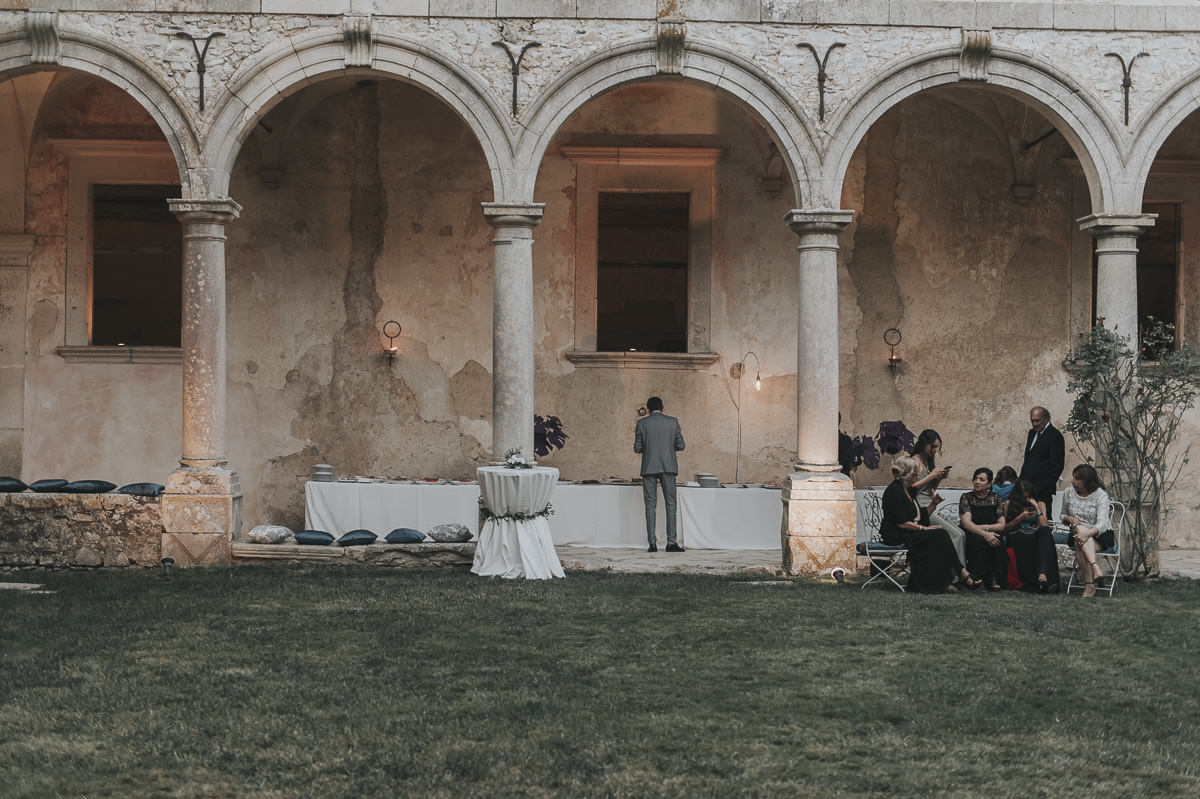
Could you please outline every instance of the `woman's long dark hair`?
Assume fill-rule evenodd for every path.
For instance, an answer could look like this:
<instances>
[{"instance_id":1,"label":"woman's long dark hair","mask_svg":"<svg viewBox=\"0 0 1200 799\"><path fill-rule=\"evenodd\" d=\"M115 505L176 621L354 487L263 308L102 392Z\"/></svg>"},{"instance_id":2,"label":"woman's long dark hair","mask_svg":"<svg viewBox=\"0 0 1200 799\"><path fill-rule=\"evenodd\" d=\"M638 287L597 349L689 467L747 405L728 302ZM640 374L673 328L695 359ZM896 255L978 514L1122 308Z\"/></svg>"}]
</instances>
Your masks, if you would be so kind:
<instances>
[{"instance_id":1,"label":"woman's long dark hair","mask_svg":"<svg viewBox=\"0 0 1200 799\"><path fill-rule=\"evenodd\" d=\"M930 429L926 429L921 432L916 440L913 451L914 456L919 456L923 463L927 460L926 465L931 472L935 469L935 455L932 453L926 454L925 451L930 445L941 441L941 436L934 430Z\"/></svg>"},{"instance_id":2,"label":"woman's long dark hair","mask_svg":"<svg viewBox=\"0 0 1200 799\"><path fill-rule=\"evenodd\" d=\"M1084 463L1075 467L1072 473L1073 477L1082 481L1087 495L1103 487L1095 468L1089 464Z\"/></svg>"},{"instance_id":3,"label":"woman's long dark hair","mask_svg":"<svg viewBox=\"0 0 1200 799\"><path fill-rule=\"evenodd\" d=\"M1005 512L1006 521L1011 521L1031 506L1036 507L1036 502L1031 495L1033 486L1026 480L1017 480L1014 484L1008 499Z\"/></svg>"}]
</instances>

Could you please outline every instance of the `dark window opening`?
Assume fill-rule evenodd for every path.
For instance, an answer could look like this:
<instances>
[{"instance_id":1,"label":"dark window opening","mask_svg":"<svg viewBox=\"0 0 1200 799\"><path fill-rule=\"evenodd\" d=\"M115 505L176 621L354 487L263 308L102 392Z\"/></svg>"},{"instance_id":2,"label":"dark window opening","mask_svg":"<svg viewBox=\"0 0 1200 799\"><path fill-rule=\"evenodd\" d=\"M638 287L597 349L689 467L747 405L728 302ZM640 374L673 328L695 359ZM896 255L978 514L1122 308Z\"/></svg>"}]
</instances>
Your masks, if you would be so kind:
<instances>
[{"instance_id":1,"label":"dark window opening","mask_svg":"<svg viewBox=\"0 0 1200 799\"><path fill-rule=\"evenodd\" d=\"M92 298L91 345L138 345L179 346L181 333L182 271L182 226L168 208L167 198L181 196L181 187L165 185L93 185L92 190Z\"/></svg>"},{"instance_id":2,"label":"dark window opening","mask_svg":"<svg viewBox=\"0 0 1200 799\"><path fill-rule=\"evenodd\" d=\"M686 352L687 348L689 223L689 195L685 193L639 193L601 192L598 199L597 350L604 351Z\"/></svg>"},{"instance_id":3,"label":"dark window opening","mask_svg":"<svg viewBox=\"0 0 1200 799\"><path fill-rule=\"evenodd\" d=\"M1177 326L1177 282L1180 234L1179 205L1171 203L1149 203L1144 205L1143 212L1159 215L1154 224L1137 238L1137 294L1139 330L1146 331L1152 322L1165 322ZM1092 281L1092 317L1096 315L1097 260L1093 246ZM1155 353L1145 353L1145 357L1153 360ZM1178 329L1174 343L1178 344Z\"/></svg>"}]
</instances>

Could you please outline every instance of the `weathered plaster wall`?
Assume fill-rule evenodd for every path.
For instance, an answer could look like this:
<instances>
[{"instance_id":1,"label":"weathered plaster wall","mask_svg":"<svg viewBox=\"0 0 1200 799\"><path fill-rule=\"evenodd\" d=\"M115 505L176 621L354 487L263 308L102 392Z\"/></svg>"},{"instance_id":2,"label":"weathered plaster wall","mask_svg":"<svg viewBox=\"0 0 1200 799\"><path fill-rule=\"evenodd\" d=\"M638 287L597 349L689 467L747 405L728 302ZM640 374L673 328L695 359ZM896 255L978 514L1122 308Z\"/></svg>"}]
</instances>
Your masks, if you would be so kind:
<instances>
[{"instance_id":1,"label":"weathered plaster wall","mask_svg":"<svg viewBox=\"0 0 1200 799\"><path fill-rule=\"evenodd\" d=\"M53 138L109 138L155 140L163 137L146 112L117 87L97 79L63 72L57 78L42 101L31 144L27 173L26 230L36 236L28 273L22 479L29 481L42 478L103 479L119 484L141 481L163 482L178 462L181 438L180 391L181 378L179 364L98 364L66 363L55 350L65 343L66 294L65 281L68 162L49 141Z\"/></svg>"}]
</instances>

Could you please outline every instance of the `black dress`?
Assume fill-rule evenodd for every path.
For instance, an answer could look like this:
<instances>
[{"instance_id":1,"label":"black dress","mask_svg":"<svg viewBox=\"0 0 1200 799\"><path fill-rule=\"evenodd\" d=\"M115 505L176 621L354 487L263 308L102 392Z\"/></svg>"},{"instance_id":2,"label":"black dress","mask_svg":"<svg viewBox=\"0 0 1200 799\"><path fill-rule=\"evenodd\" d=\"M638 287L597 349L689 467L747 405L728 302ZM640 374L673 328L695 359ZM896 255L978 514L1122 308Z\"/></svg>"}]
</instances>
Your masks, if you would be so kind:
<instances>
[{"instance_id":1,"label":"black dress","mask_svg":"<svg viewBox=\"0 0 1200 799\"><path fill-rule=\"evenodd\" d=\"M1039 518L1024 522L1019 527L1006 533L1006 544L1013 549L1018 575L1021 581L1023 590L1035 590L1038 586L1038 574L1045 574L1047 585L1056 585L1059 581L1057 553L1050 528L1040 523L1046 520ZM1023 509L1010 503L1007 516L1010 520L1021 514ZM1029 507L1034 510L1037 505L1030 503Z\"/></svg>"},{"instance_id":2,"label":"black dress","mask_svg":"<svg viewBox=\"0 0 1200 799\"><path fill-rule=\"evenodd\" d=\"M898 526L905 522L915 521L920 517L917 505L908 495L902 482L897 478L885 489L882 500L883 515L880 530L881 541L894 545L905 544L908 548L908 560L910 576L907 585L908 590L923 593L942 593L955 581L962 568L948 533L943 529L927 530L902 529Z\"/></svg>"},{"instance_id":3,"label":"black dress","mask_svg":"<svg viewBox=\"0 0 1200 799\"><path fill-rule=\"evenodd\" d=\"M966 530L965 549L968 570L973 576L983 579L988 586L997 583L1004 584L1007 562L1006 548L1001 537L1001 546L990 546L983 537ZM959 506L960 518L970 511L974 525L982 525L993 524L999 521L1002 508L1002 501L998 494L990 493L981 499L972 492L967 492L960 497Z\"/></svg>"}]
</instances>

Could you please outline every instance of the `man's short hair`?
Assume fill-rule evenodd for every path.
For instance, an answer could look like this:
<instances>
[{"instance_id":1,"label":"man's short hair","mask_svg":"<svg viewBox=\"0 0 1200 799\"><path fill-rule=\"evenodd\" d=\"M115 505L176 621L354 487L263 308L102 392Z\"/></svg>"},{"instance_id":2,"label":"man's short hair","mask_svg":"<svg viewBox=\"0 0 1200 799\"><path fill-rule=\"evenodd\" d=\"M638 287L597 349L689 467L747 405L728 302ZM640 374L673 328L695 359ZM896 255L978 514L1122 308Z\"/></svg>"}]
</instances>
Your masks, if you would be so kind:
<instances>
[{"instance_id":1,"label":"man's short hair","mask_svg":"<svg viewBox=\"0 0 1200 799\"><path fill-rule=\"evenodd\" d=\"M664 406L662 399L656 396L651 396L647 401L646 406L649 412L658 411L662 411Z\"/></svg>"},{"instance_id":2,"label":"man's short hair","mask_svg":"<svg viewBox=\"0 0 1200 799\"><path fill-rule=\"evenodd\" d=\"M1031 413L1037 413L1040 418L1045 418L1048 422L1051 421L1051 415L1049 411L1045 408L1040 406L1036 406L1031 409Z\"/></svg>"}]
</instances>

